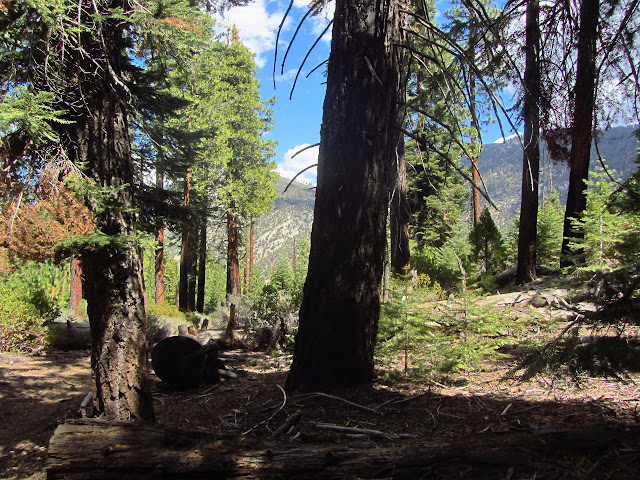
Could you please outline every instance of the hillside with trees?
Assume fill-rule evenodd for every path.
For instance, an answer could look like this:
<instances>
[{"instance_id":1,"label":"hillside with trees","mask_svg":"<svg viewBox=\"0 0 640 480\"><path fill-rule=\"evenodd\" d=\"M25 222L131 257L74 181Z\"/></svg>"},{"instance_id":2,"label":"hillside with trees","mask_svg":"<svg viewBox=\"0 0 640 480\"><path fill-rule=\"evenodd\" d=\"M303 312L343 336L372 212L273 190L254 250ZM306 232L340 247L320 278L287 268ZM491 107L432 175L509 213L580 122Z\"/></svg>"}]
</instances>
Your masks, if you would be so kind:
<instances>
[{"instance_id":1,"label":"hillside with trees","mask_svg":"<svg viewBox=\"0 0 640 480\"><path fill-rule=\"evenodd\" d=\"M519 199L520 179L522 175L522 146L517 138L511 138L505 142L484 145L480 158L480 170L489 194L500 210L493 213L498 224L505 227L515 218L519 208ZM599 155L617 181L626 181L636 170L637 149L640 145L635 134L638 126L618 126L604 132L598 139L598 151L593 143L590 164L592 173L599 165ZM541 201L553 191L557 191L562 202L566 201L569 168L566 163L553 161L544 141L541 144L540 195Z\"/></svg>"}]
</instances>

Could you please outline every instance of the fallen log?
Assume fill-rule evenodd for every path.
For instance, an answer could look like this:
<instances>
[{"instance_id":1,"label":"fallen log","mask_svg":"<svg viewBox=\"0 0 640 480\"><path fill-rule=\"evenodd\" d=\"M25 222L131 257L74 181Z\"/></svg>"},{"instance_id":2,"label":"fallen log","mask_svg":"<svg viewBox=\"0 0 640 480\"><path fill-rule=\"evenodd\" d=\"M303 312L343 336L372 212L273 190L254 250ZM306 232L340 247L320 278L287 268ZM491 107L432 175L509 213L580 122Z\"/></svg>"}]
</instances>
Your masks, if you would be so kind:
<instances>
[{"instance_id":1,"label":"fallen log","mask_svg":"<svg viewBox=\"0 0 640 480\"><path fill-rule=\"evenodd\" d=\"M542 438L531 432L514 433L506 442L502 434L478 434L476 443L468 438L464 444L438 441L412 441L405 444L390 443L385 447L369 443L356 447L279 443L272 439L260 441L249 436L189 430L131 423L116 423L93 419L80 419L58 426L50 442L47 463L47 479L86 480L172 478L292 479L375 478L411 479L424 477L457 478L464 471L464 478L503 478L506 471L545 475L558 468L559 448L546 446L554 432L545 431ZM609 433L612 441L632 447L638 444L638 428L609 425L598 429ZM587 448L594 457L608 454L599 444L596 450ZM578 436L581 428L575 428L570 436ZM561 438L567 438L567 428L560 432ZM563 458L572 461L571 453Z\"/></svg>"}]
</instances>

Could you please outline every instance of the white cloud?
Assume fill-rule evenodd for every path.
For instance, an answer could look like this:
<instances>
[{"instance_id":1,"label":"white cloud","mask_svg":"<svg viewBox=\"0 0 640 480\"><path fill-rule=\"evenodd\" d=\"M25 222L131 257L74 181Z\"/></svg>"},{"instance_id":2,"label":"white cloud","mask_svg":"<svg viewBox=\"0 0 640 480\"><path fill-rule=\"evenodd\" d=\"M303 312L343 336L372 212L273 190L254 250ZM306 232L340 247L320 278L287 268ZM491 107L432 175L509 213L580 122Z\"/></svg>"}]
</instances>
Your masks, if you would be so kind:
<instances>
[{"instance_id":1,"label":"white cloud","mask_svg":"<svg viewBox=\"0 0 640 480\"><path fill-rule=\"evenodd\" d=\"M264 67L268 62L270 53L274 50L278 28L283 18L288 3L276 2L269 0L255 0L245 6L234 7L225 12L222 18L218 17L217 20L227 26L235 26L243 43L256 55L255 61L258 68ZM325 6L320 14L306 19L304 23L311 26L312 35L319 35L333 17L336 2L330 1ZM293 30L301 17L308 9L308 0L294 0L294 7L287 17L283 26L283 31ZM322 42L331 42L331 28L322 38ZM286 42L281 35L279 47L286 49ZM275 9L271 5L278 5Z\"/></svg>"},{"instance_id":2,"label":"white cloud","mask_svg":"<svg viewBox=\"0 0 640 480\"><path fill-rule=\"evenodd\" d=\"M265 66L267 62L267 52L274 50L277 31L284 14L284 10L278 9L270 14L267 10L267 0L256 0L247 5L240 7L234 7L226 11L222 20L227 25L231 26L235 25L242 41L250 50L256 54L256 65L260 68Z\"/></svg>"},{"instance_id":3,"label":"white cloud","mask_svg":"<svg viewBox=\"0 0 640 480\"><path fill-rule=\"evenodd\" d=\"M497 144L500 143L506 143L523 135L522 131L508 136L505 138L500 138L494 141L496 142L493 142Z\"/></svg>"},{"instance_id":4,"label":"white cloud","mask_svg":"<svg viewBox=\"0 0 640 480\"><path fill-rule=\"evenodd\" d=\"M284 74L280 75L281 74L276 74L276 82L288 81L293 79L297 73L297 69L288 69L290 70L284 72Z\"/></svg>"},{"instance_id":5,"label":"white cloud","mask_svg":"<svg viewBox=\"0 0 640 480\"><path fill-rule=\"evenodd\" d=\"M314 146L308 149L309 144L305 143L289 149L284 155L283 159L278 165L277 171L283 177L291 179L302 170L311 165L317 164L318 160L319 146ZM317 183L317 168L313 167L306 171L296 178L297 181L313 184ZM296 153L306 148L307 149L293 157Z\"/></svg>"}]
</instances>

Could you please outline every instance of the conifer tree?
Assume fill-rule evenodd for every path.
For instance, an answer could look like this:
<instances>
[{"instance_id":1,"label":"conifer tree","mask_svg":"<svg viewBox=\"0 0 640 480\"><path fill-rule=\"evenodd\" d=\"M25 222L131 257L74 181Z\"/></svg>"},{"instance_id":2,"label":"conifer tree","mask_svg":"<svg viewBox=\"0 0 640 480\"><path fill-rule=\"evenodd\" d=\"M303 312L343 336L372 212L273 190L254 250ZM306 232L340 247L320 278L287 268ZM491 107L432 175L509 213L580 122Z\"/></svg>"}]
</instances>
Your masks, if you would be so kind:
<instances>
[{"instance_id":1,"label":"conifer tree","mask_svg":"<svg viewBox=\"0 0 640 480\"><path fill-rule=\"evenodd\" d=\"M137 241L134 189L137 179L132 158L130 132L132 112L153 98L154 84L130 58L137 52L143 52L153 38L160 39L179 50L192 18L200 14L194 2L180 1L167 5L162 2L152 2L147 6L126 0L60 1L15 0L0 11L0 27L4 33L0 45L0 81L3 98L1 119L5 111L6 99L19 98L17 87L23 88L45 114L19 124L14 122L9 132L3 132L2 159L9 171L24 172L27 165L37 171L44 161L56 160L70 163L82 169L88 180L86 197L94 218L96 233L66 244L69 249L82 251L88 312L91 328L95 410L112 419L153 420L153 409L150 391L140 250ZM175 7L176 17L165 16L164 7ZM41 129L37 135L34 125Z\"/></svg>"}]
</instances>

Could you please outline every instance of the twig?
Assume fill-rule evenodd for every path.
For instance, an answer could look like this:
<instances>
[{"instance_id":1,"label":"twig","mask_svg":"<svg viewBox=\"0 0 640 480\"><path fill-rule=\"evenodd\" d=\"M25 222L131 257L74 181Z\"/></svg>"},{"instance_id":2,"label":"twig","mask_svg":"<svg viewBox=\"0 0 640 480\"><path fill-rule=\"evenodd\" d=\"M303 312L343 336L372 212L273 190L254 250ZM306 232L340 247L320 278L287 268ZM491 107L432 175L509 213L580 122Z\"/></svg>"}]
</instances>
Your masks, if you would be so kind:
<instances>
[{"instance_id":1,"label":"twig","mask_svg":"<svg viewBox=\"0 0 640 480\"><path fill-rule=\"evenodd\" d=\"M284 434L289 432L293 427L295 423L296 423L300 420L302 416L302 412L295 412L294 414L287 418L283 424L272 433L273 437L278 437Z\"/></svg>"},{"instance_id":2,"label":"twig","mask_svg":"<svg viewBox=\"0 0 640 480\"><path fill-rule=\"evenodd\" d=\"M279 388L283 395L283 401L280 407L267 419L255 425L248 430L242 433L242 435L245 435L249 433L255 429L259 426L269 422L270 420L274 418L276 414L282 410L286 404L287 400L287 396L285 390L279 385L275 385Z\"/></svg>"},{"instance_id":3,"label":"twig","mask_svg":"<svg viewBox=\"0 0 640 480\"><path fill-rule=\"evenodd\" d=\"M354 427L343 426L327 423L318 422L314 425L318 428L355 435L366 435L390 439L409 438L417 438L417 435L405 434L393 434L387 433L377 430Z\"/></svg>"},{"instance_id":4,"label":"twig","mask_svg":"<svg viewBox=\"0 0 640 480\"><path fill-rule=\"evenodd\" d=\"M408 402L412 400L417 399L424 396L432 392L425 392L423 393L418 395L412 396L406 397L408 398L396 399L391 399L387 401L384 402L377 407L377 409L381 409L382 407L387 405L390 404L397 405Z\"/></svg>"},{"instance_id":5,"label":"twig","mask_svg":"<svg viewBox=\"0 0 640 480\"><path fill-rule=\"evenodd\" d=\"M320 392L314 392L307 394L300 395L297 397L301 397L310 398L316 396L336 400L342 402L348 405L361 410L378 415L383 415L378 410L355 403L340 397L335 396Z\"/></svg>"},{"instance_id":6,"label":"twig","mask_svg":"<svg viewBox=\"0 0 640 480\"><path fill-rule=\"evenodd\" d=\"M501 412L500 417L504 417L506 415L513 405L512 403L509 403L503 411Z\"/></svg>"},{"instance_id":7,"label":"twig","mask_svg":"<svg viewBox=\"0 0 640 480\"><path fill-rule=\"evenodd\" d=\"M213 395L212 390L216 389L220 384L221 383L218 383L208 388L200 395L193 397L190 398L192 399L196 399L203 398L208 396Z\"/></svg>"}]
</instances>

